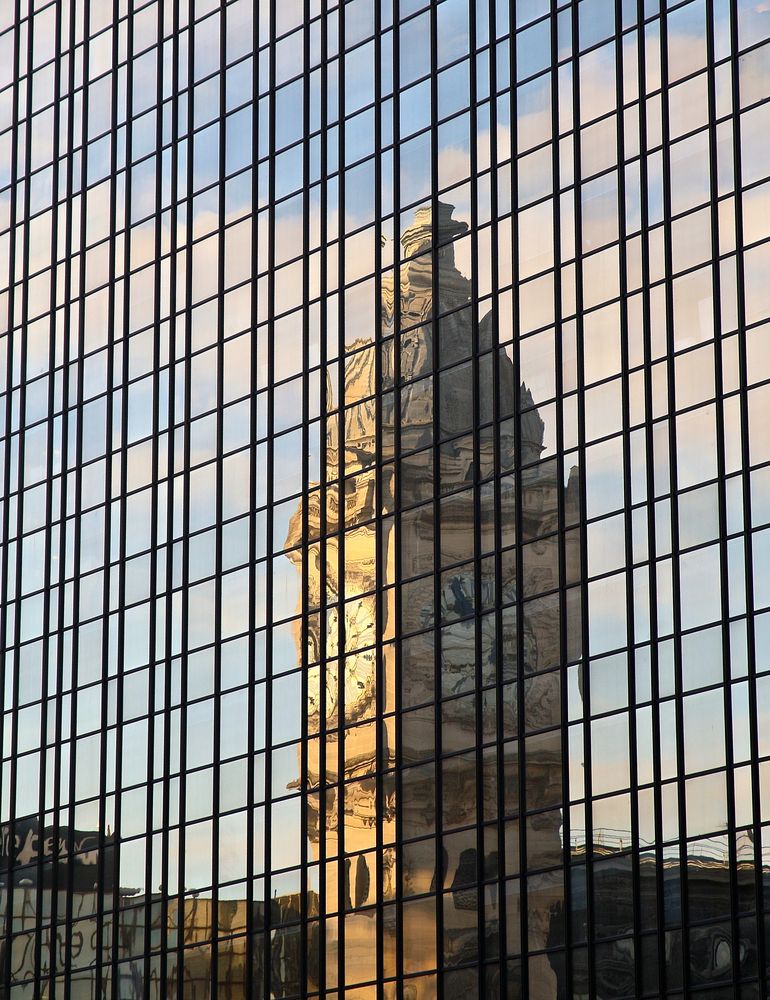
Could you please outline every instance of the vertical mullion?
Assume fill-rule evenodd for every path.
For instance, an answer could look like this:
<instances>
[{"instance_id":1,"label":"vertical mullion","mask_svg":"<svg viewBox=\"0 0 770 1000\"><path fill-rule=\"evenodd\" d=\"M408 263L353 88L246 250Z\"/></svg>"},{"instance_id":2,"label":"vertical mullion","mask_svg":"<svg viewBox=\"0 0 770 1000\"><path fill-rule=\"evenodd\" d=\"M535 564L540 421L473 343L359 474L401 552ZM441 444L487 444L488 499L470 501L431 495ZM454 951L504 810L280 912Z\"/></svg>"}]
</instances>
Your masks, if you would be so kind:
<instances>
[{"instance_id":1,"label":"vertical mullion","mask_svg":"<svg viewBox=\"0 0 770 1000\"><path fill-rule=\"evenodd\" d=\"M225 187L226 161L226 75L227 9L224 5L219 12L219 99L218 118L220 134L217 185L218 235L219 248L217 267L217 334L215 344L217 364L216 405L216 457L215 529L214 632L213 662L214 670L212 763L213 767L212 868L212 882L210 927L211 941L211 989L215 996L218 990L219 948L219 895L220 798L221 736L224 726L221 716L222 696L222 656L223 540L222 536L224 475L224 421L225 309L227 229ZM208 18L217 17L216 12Z\"/></svg>"},{"instance_id":2,"label":"vertical mullion","mask_svg":"<svg viewBox=\"0 0 770 1000\"><path fill-rule=\"evenodd\" d=\"M247 845L254 845L246 853L246 935L244 987L247 996L259 997L261 990L257 957L261 954L265 963L267 937L264 930L264 918L260 921L258 917L259 900L255 898L256 873L255 864L260 833L256 823L255 785L256 769L256 703L257 681L256 659L258 652L256 637L257 547L256 535L259 522L256 515L258 494L257 481L258 470L257 455L258 423L257 419L259 311L258 295L260 267L264 264L259 255L259 218L258 209L260 198L259 172L260 100L260 27L258 10L255 6L252 10L252 50L253 54L251 127L252 153L251 197L252 201L252 238L251 243L252 265L250 307L250 369L249 376L250 400L249 423L249 495L248 584L249 588L248 683L246 696L247 736L247 790L245 801L247 808Z\"/></svg>"},{"instance_id":3,"label":"vertical mullion","mask_svg":"<svg viewBox=\"0 0 770 1000\"><path fill-rule=\"evenodd\" d=\"M382 443L383 431L383 410L382 401L383 379L382 364L383 342L383 295L382 142L382 11L379 4L374 5L374 73L375 87L374 142L375 155L374 164L375 189L374 196L375 250L375 330L372 337L374 354L374 466L371 474L374 478L374 522L373 526L375 549L375 634L379 642L374 652L376 677L375 682L375 813L376 821L375 875L377 888L375 902L376 1000L383 1000L385 971L384 956L385 931L384 926L385 903L383 889L385 881L383 820L386 802L385 786L390 762L387 753L390 749L386 736L387 699L383 644L386 628L384 600L386 575L383 559L387 557L384 549L385 473Z\"/></svg>"},{"instance_id":4,"label":"vertical mullion","mask_svg":"<svg viewBox=\"0 0 770 1000\"><path fill-rule=\"evenodd\" d=\"M474 4L469 3L469 53L470 63L469 118L472 140L470 148L471 204L471 296L470 311L473 318L471 351L471 362L473 377L473 427L472 488L473 492L474 574L475 610L474 618L475 688L475 756L476 794L475 798L476 828L476 871L474 875L476 894L478 989L483 990L487 975L485 937L486 906L485 836L486 832L484 806L484 686L486 682L482 666L482 638L483 624L489 614L489 608L484 606L482 586L481 481L484 477L482 472L481 392L489 389L481 386L480 374L482 369L481 316L478 287L479 257L478 222L478 159L476 142L478 119L477 111L476 10ZM496 201L496 157L491 154L495 117L490 98L490 200ZM491 239L492 253L490 263L492 289L496 288L497 260L496 247ZM436 648L439 652L439 671L441 671L441 631L437 630ZM491 212L490 234L496 234L496 212ZM491 615L496 615L497 601L493 599ZM437 72L434 93L435 106L438 79ZM489 299L488 306L494 308L494 299ZM501 820L498 815L498 834Z\"/></svg>"},{"instance_id":5,"label":"vertical mullion","mask_svg":"<svg viewBox=\"0 0 770 1000\"><path fill-rule=\"evenodd\" d=\"M7 263L8 289L6 350L4 433L5 437L3 479L2 538L4 544L0 548L0 636L5 651L7 644L9 609L8 592L8 579L11 567L9 538L11 527L10 497L11 482L13 373L15 357L14 341L16 286L15 278L16 256L17 200L19 137L21 123L19 119L20 22L21 0L15 0L13 60L12 101L12 123L9 229L9 253ZM8 883L4 901L7 907L6 934L13 914L13 887L10 875L11 861L9 857ZM15 801L15 767L8 767L11 783L8 795L9 806ZM1 969L4 989L10 990L10 966ZM8 835L11 839L15 834L13 820L8 825ZM4 711L0 725L5 737L6 716ZM12 699L11 705L4 704L4 710L15 707ZM15 719L11 726L16 731ZM7 794L3 786L3 799ZM16 742L14 735L12 751Z\"/></svg>"},{"instance_id":6,"label":"vertical mullion","mask_svg":"<svg viewBox=\"0 0 770 1000\"><path fill-rule=\"evenodd\" d=\"M102 778L100 792L100 808L99 855L97 885L102 895L97 912L96 946L99 950L96 971L97 986L106 994L110 977L109 965L111 950L106 940L109 926L108 883L112 894L110 900L112 912L116 910L115 888L118 883L114 869L114 850L109 853L110 864L106 856L107 839L105 832L110 776L108 772L110 730L107 724L109 712L109 625L113 498L114 484L110 460L113 436L115 393L114 330L105 347L107 355L107 376L105 454L105 512L102 605L102 641L101 645L102 669L101 717L102 721ZM108 315L113 317L116 307L116 258L118 149L117 145L118 123L118 97L117 72L119 47L117 31L113 31L112 46L112 64L114 68L111 92L112 118L110 145L110 175L111 179L108 271L109 279ZM118 22L118 0L113 0L113 24ZM111 830L111 836L115 837L117 831Z\"/></svg>"},{"instance_id":7,"label":"vertical mullion","mask_svg":"<svg viewBox=\"0 0 770 1000\"><path fill-rule=\"evenodd\" d=\"M329 682L328 684L330 649L328 600L326 595L328 583L329 539L328 509L331 495L329 473L329 452L332 445L328 369L329 360L327 323L328 297L327 285L329 272L327 211L329 198L328 161L328 45L329 17L327 11L322 11L320 21L321 42L320 89L320 115L321 121L320 144L319 219L320 261L319 337L320 359L320 475L318 544L320 553L319 608L319 690L318 859L319 882L318 973L319 994L323 995L326 989L327 967L327 945L333 924L328 915L327 875L328 817L330 794L327 772Z\"/></svg>"},{"instance_id":8,"label":"vertical mullion","mask_svg":"<svg viewBox=\"0 0 770 1000\"><path fill-rule=\"evenodd\" d=\"M566 523L564 476L563 341L563 304L561 225L560 121L559 109L560 89L558 24L558 0L551 0L549 6L551 69L551 105L553 226L552 230L554 281L554 345L556 412L557 542L558 550L559 646L559 669L560 703L562 850L561 862L563 875L564 911L568 916L572 910L572 888L570 800L569 769L568 632L569 626L565 527ZM564 922L565 976L567 982L572 982L572 944L571 921L567 915Z\"/></svg>"},{"instance_id":9,"label":"vertical mullion","mask_svg":"<svg viewBox=\"0 0 770 1000\"><path fill-rule=\"evenodd\" d=\"M183 490L182 509L182 531L179 543L181 554L180 626L181 635L180 650L180 772L179 807L178 910L177 925L180 929L177 944L177 1000L184 1000L185 926L187 920L186 869L187 786L188 698L187 672L189 652L190 527L191 507L190 469L191 463L192 313L193 276L192 255L194 170L193 100L194 78L194 45L195 37L193 0L179 0L180 28L184 25L187 48L185 74L187 89L181 100L186 101L186 153L183 209L185 213L184 246L182 257L183 271L180 277L183 288L179 313L182 332L177 342L177 352L182 368L184 383L182 421L182 469L177 481Z\"/></svg>"},{"instance_id":10,"label":"vertical mullion","mask_svg":"<svg viewBox=\"0 0 770 1000\"><path fill-rule=\"evenodd\" d=\"M134 76L132 59L134 30L134 18L128 13L126 20L127 75L126 86L126 171L124 220L125 234L123 253L124 295L123 299L122 336L119 347L122 354L120 404L120 436L116 455L113 455L113 467L118 463L120 492L117 575L118 602L115 658L117 696L116 765L115 783L116 793L116 871L117 875L112 954L113 964L112 1000L120 1000L120 967L117 963L120 956L121 913L123 905L120 882L124 870L121 862L123 798L121 763L125 752L131 752L124 743L123 716L123 697L125 664L123 658L127 634L125 621L126 587L128 460L130 327L131 302L135 293L132 287L131 267L132 263L130 231L132 215L133 103L132 97Z\"/></svg>"},{"instance_id":11,"label":"vertical mullion","mask_svg":"<svg viewBox=\"0 0 770 1000\"><path fill-rule=\"evenodd\" d=\"M731 940L734 945L740 941L738 878L736 831L735 765L733 739L733 712L731 674L731 647L726 479L725 427L719 411L725 400L722 358L723 331L721 327L722 305L721 299L719 197L716 169L717 160L716 121L716 96L714 70L713 0L706 0L707 81L708 85L708 129L710 164L710 227L712 247L711 260L714 300L713 304L715 385L715 409L719 515L719 537L723 670L723 691L726 779L728 856L729 862ZM733 989L739 992L740 966L740 949L733 946L731 975ZM741 475L747 479L747 462Z\"/></svg>"},{"instance_id":12,"label":"vertical mullion","mask_svg":"<svg viewBox=\"0 0 770 1000\"><path fill-rule=\"evenodd\" d=\"M22 599L21 585L24 478L24 438L23 419L25 395L24 375L27 339L15 336L16 316L20 315L20 327L25 327L28 313L28 261L21 261L22 281L18 281L20 266L16 253L20 240L26 248L29 210L29 182L24 187L24 200L19 219L19 172L29 178L31 155L31 84L34 35L32 14L28 12L26 65L27 89L24 111L26 122L26 144L23 167L19 164L20 99L19 72L21 60L19 36L14 47L14 140L12 144L11 187L11 246L9 251L8 320L9 331L6 429L9 445L7 452L5 503L6 530L4 552L2 641L5 646L11 637L15 649L10 658L14 665L10 694L14 723L10 742L13 759L9 795L10 819L8 830L11 845L16 842L16 805L19 787L18 739L19 697L19 649ZM27 889L14 884L15 857L9 849L7 938L11 937L15 923L15 898L20 894L26 903ZM15 525L15 566L11 565L9 535L13 529L10 514L10 490L14 488L16 496ZM18 454L16 465L16 482L12 482L14 397L18 398L19 426L16 434ZM14 388L13 381L17 338L19 362L19 386ZM7 599L11 574L14 580L14 601L9 609ZM10 996L11 965L9 961L5 974ZM17 4L17 23L20 9Z\"/></svg>"},{"instance_id":13,"label":"vertical mullion","mask_svg":"<svg viewBox=\"0 0 770 1000\"><path fill-rule=\"evenodd\" d=\"M49 303L49 347L47 408L49 423L47 442L45 541L44 561L46 566L43 617L44 639L50 626L53 582L51 569L53 561L53 508L52 491L55 473L54 450L55 437L56 329L57 301L57 249L60 238L56 205L59 183L59 168L60 120L57 115L54 120L53 138L52 191L52 230L50 264L51 280ZM44 642L41 666L41 764L38 809L43 829L47 817L46 804L46 787L52 780L48 766L49 754L46 748L49 719L49 703L48 692L52 670L50 641ZM41 857L38 864L37 877L38 881L35 904L38 917L36 933L34 958L36 970L42 970L47 963L44 956L42 919L46 877L53 877L53 872L46 868ZM58 44L54 60L54 102L57 106L61 98L61 52ZM61 39L63 18L61 8L56 8L56 38ZM97 882L101 886L103 863L103 840L99 850L100 870ZM102 910L100 906L97 916L97 941L100 941ZM38 974L37 990L42 987L42 974Z\"/></svg>"},{"instance_id":14,"label":"vertical mullion","mask_svg":"<svg viewBox=\"0 0 770 1000\"><path fill-rule=\"evenodd\" d=\"M431 104L430 140L431 144L431 175L430 194L431 216L430 248L431 262L431 306L429 333L433 349L433 445L432 503L434 529L433 578L433 596L434 712L435 800L435 852L436 888L434 900L436 924L436 1000L444 999L444 929L443 774L444 770L442 728L443 714L440 639L442 580L441 462L442 434L441 366L439 278L440 245L440 204L438 196L439 177L438 170L438 145L439 141L437 87L438 5L431 4L430 9L430 51L429 55Z\"/></svg>"},{"instance_id":15,"label":"vertical mullion","mask_svg":"<svg viewBox=\"0 0 770 1000\"><path fill-rule=\"evenodd\" d=\"M267 386L265 392L267 397L266 516L266 570L265 611L265 737L264 880L265 911L264 930L265 934L263 988L265 997L271 996L272 944L273 927L272 888L272 766L273 658L272 587L271 582L273 559L273 528L272 505L274 477L274 427L275 315L275 196L276 189L275 166L276 130L275 116L276 68L276 22L277 0L269 0L270 8L269 67L271 104L268 128L269 171L268 186L269 219L268 228L267 322L262 328L262 335L267 337Z\"/></svg>"},{"instance_id":16,"label":"vertical mullion","mask_svg":"<svg viewBox=\"0 0 770 1000\"><path fill-rule=\"evenodd\" d=\"M660 20L661 107L663 174L663 186L664 286L666 294L666 339L668 448L669 472L669 501L671 532L671 570L672 574L675 688L675 709L678 735L677 746L678 836L681 919L682 975L686 990L690 984L689 905L687 886L687 817L685 805L686 778L684 713L681 634L682 626L680 595L678 493L676 403L674 365L675 352L673 300L672 199L672 184L668 110L667 101L663 98L669 94L667 15L661 13ZM653 507L657 508L657 495Z\"/></svg>"},{"instance_id":17,"label":"vertical mullion","mask_svg":"<svg viewBox=\"0 0 770 1000\"><path fill-rule=\"evenodd\" d=\"M586 968L589 994L594 994L597 989L595 950L595 910L593 868L592 747L591 738L592 720L590 676L590 640L588 595L587 496L586 474L587 462L585 400L586 390L585 366L584 309L584 295L582 203L581 110L582 101L579 16L579 9L576 3L571 10L573 78L572 108L574 227L575 249L575 283L578 446L579 464L583 471L579 478L579 508L581 513L580 548L581 582L581 666L584 680L582 694L583 706L584 795L585 831L586 951Z\"/></svg>"},{"instance_id":18,"label":"vertical mullion","mask_svg":"<svg viewBox=\"0 0 770 1000\"><path fill-rule=\"evenodd\" d=\"M520 356L520 287L518 263L519 230L518 221L519 190L517 169L518 145L518 91L517 84L518 62L516 47L516 10L511 7L509 28L510 134L511 157L512 245L514 249L513 285L512 290L513 322L511 351L514 376L513 397L515 528L514 535L516 547L515 574L516 626L516 711L519 779L518 786L518 810L520 933L520 987L522 996L527 996L529 991L529 952L526 866L527 850L526 815L527 811L526 778L527 769L525 730L526 704L524 666L524 619L522 551L523 527L523 481L521 401Z\"/></svg>"},{"instance_id":19,"label":"vertical mullion","mask_svg":"<svg viewBox=\"0 0 770 1000\"><path fill-rule=\"evenodd\" d=\"M153 921L153 888L154 798L157 793L154 778L158 765L156 757L156 736L159 728L165 739L165 730L156 711L156 667L158 624L157 572L151 572L149 591L148 680L148 726L147 767L145 775L146 795L146 839L144 897L144 982L150 982ZM159 476L160 390L162 383L160 340L163 314L161 301L162 287L162 152L156 169L154 199L154 293L153 384L151 477L152 481L150 521L150 558L153 569L157 564L159 550L158 541L160 505L159 500ZM156 23L157 40L156 69L156 112L155 145L159 151L163 146L163 12L158 6Z\"/></svg>"},{"instance_id":20,"label":"vertical mullion","mask_svg":"<svg viewBox=\"0 0 770 1000\"><path fill-rule=\"evenodd\" d=\"M177 248L179 235L177 205L178 201L179 141L179 121L180 97L178 87L180 64L179 25L179 0L172 0L172 51L170 108L171 118L170 184L168 324L169 328L168 362L169 376L167 465L166 482L166 517L165 532L166 544L165 569L163 585L165 605L164 676L163 720L164 728L162 814L164 849L162 853L161 873L160 918L161 923L160 944L161 949L159 973L163 990L167 990L172 973L179 967L169 944L171 919L171 901L170 882L174 874L171 869L173 839L171 830L172 726L174 603L174 560L175 460L177 436L176 417L176 403L177 314L176 305L178 285ZM177 838L184 817L177 815Z\"/></svg>"},{"instance_id":21,"label":"vertical mullion","mask_svg":"<svg viewBox=\"0 0 770 1000\"><path fill-rule=\"evenodd\" d=\"M614 10L616 39L616 75L618 211L620 286L620 346L621 354L624 520L624 554L626 597L627 694L628 714L630 812L630 845L632 931L634 955L642 956L640 905L639 820L638 810L639 794L637 750L638 746L635 684L636 668L635 634L636 626L634 591L634 559L632 529L633 519L633 504L631 444L629 323L627 310L629 278L627 217L625 107L625 59L622 0L615 0ZM634 987L637 994L643 991L641 961L634 961Z\"/></svg>"},{"instance_id":22,"label":"vertical mullion","mask_svg":"<svg viewBox=\"0 0 770 1000\"><path fill-rule=\"evenodd\" d=\"M76 819L76 781L79 751L77 736L79 682L80 674L78 658L81 573L82 490L83 416L83 357L85 353L85 303L86 261L86 190L88 171L88 132L89 108L86 96L88 92L88 58L89 10L83 7L81 80L82 108L81 131L81 189L79 193L78 274L77 300L78 312L76 359L77 370L75 396L76 410L76 430L72 469L70 470L70 448L66 454L67 478L74 479L74 498L72 523L74 527L74 552L72 586L72 645L70 739L73 752L70 753L70 784L69 829L66 841L67 851L72 849ZM68 864L66 871L66 921L68 926L65 965L64 998L68 1000L72 993L72 925L74 917L74 864ZM71 368L65 371L65 379L72 385ZM73 330L70 324L70 345L73 341Z\"/></svg>"},{"instance_id":23,"label":"vertical mullion","mask_svg":"<svg viewBox=\"0 0 770 1000\"><path fill-rule=\"evenodd\" d=\"M66 203L70 207L66 224L64 276L61 307L62 365L62 406L61 479L59 521L60 528L58 562L59 572L58 604L56 617L58 628L56 656L57 668L56 696L56 752L55 771L61 780L66 758L62 744L65 731L63 697L68 675L64 663L65 647L63 626L66 606L66 524L68 485L67 468L67 456L69 449L69 379L67 375L67 364L70 356L69 317L69 297L73 268L72 264L73 224L71 208L74 182L73 146L74 142L74 117L73 113L75 70L74 52L76 33L76 13L74 4L70 7L69 30L70 55L69 64L68 95L67 148L69 152L66 173ZM54 863L52 875L51 912L51 975L55 978L57 969L59 899L62 876L59 865ZM63 792L54 804L53 837L57 843L60 838L62 803L66 799L67 783L65 779ZM72 754L71 737L67 749ZM55 326L59 325L57 316Z\"/></svg>"},{"instance_id":24,"label":"vertical mullion","mask_svg":"<svg viewBox=\"0 0 770 1000\"><path fill-rule=\"evenodd\" d=\"M338 199L337 246L333 252L337 254L337 327L336 331L337 375L337 471L336 484L338 511L337 516L336 593L337 711L336 783L337 787L337 984L340 989L345 983L346 921L346 864L347 842L344 819L346 794L345 771L345 744L347 721L345 690L347 633L345 611L345 596L346 507L345 494L346 438L345 415L345 378L347 361L345 336L346 318L345 173L346 154L345 117L346 104L345 7L344 0L339 0L337 8L338 16L337 168L338 172Z\"/></svg>"},{"instance_id":25,"label":"vertical mullion","mask_svg":"<svg viewBox=\"0 0 770 1000\"><path fill-rule=\"evenodd\" d=\"M661 747L659 664L658 653L658 623L657 550L654 511L654 471L652 369L653 353L650 335L644 337L645 391L645 446L646 488L645 500L648 541L650 644L653 747ZM647 166L649 160L646 119L647 86L646 81L646 41L644 0L637 0L638 90L639 102L640 155L642 237L641 241L643 328L649 332L651 316L650 293L650 247L649 234L645 230L649 225L648 171ZM660 755L653 755L655 822L656 886L656 908L659 927L657 935L658 969L658 988L661 993L666 990L666 944L665 931L660 931L665 911L664 888L664 867Z\"/></svg>"},{"instance_id":26,"label":"vertical mullion","mask_svg":"<svg viewBox=\"0 0 770 1000\"><path fill-rule=\"evenodd\" d=\"M328 315L329 307L329 229L327 222L329 199L329 70L328 61L329 39L329 12L321 14L321 168L320 201L321 273L320 328L321 352L321 408L323 433L321 437L321 481L319 543L322 552L319 627L321 633L319 678L321 694L319 706L320 721L319 760L319 816L318 820L319 906L321 921L319 928L319 991L322 995L327 986L328 972L326 959L334 918L329 919L328 875L330 868L328 857L329 839L328 835L331 792L328 770L331 755L329 727L330 717L329 662L332 651L330 605L327 595L331 549L329 506L333 491L330 475L330 454L335 444L332 438L333 421L331 411L333 403L333 388L330 384Z\"/></svg>"},{"instance_id":27,"label":"vertical mullion","mask_svg":"<svg viewBox=\"0 0 770 1000\"><path fill-rule=\"evenodd\" d=\"M394 289L393 312L393 373L394 475L393 498L394 513L393 524L394 565L395 665L395 756L396 904L395 970L398 983L404 979L404 936L403 913L404 904L403 855L402 847L404 819L402 801L403 782L402 761L402 721L403 699L402 668L403 660L402 647L403 567L401 537L402 489L401 378L401 275L403 252L401 237L400 132L401 126L400 103L400 58L401 0L393 0L393 173L394 259L393 275Z\"/></svg>"},{"instance_id":28,"label":"vertical mullion","mask_svg":"<svg viewBox=\"0 0 770 1000\"><path fill-rule=\"evenodd\" d=\"M302 394L301 415L303 440L302 459L301 538L303 543L301 561L301 620L297 630L299 637L299 664L301 671L301 697L300 716L301 736L299 762L300 812L300 945L298 976L298 988L304 995L309 989L309 972L307 958L309 951L309 874L308 798L310 790L309 771L308 681L309 615L309 505L311 496L309 454L314 427L310 420L309 396L310 386L310 230L309 221L310 199L310 36L311 0L303 0L303 141L302 192L303 208L302 231L303 264L302 293Z\"/></svg>"},{"instance_id":29,"label":"vertical mullion","mask_svg":"<svg viewBox=\"0 0 770 1000\"><path fill-rule=\"evenodd\" d=\"M496 658L495 671L495 798L497 817L497 843L498 865L495 885L490 891L496 895L498 948L497 963L501 999L506 997L507 971L507 923L506 900L507 875L505 841L506 819L505 796L505 743L504 655L503 602L501 473L502 469L500 377L500 343L502 336L500 325L500 268L492 268L492 312L495 318L490 338L492 383L492 426L490 432L492 463L494 559L494 579L495 583L494 620ZM494 30L496 9L495 0L487 0L487 41L489 56L490 153L491 189L490 213L499 232L497 117L498 98L497 75L497 49ZM471 47L471 58L475 64L472 80L473 94L471 119L473 154L476 159L475 141L478 131L478 117L476 113L479 86L478 71L479 53L475 50L479 43L478 24L474 16L475 45ZM480 908L482 933L486 935L486 906L482 897ZM483 6L480 0L475 9L476 17ZM479 169L472 161L472 175ZM511 219L504 219L503 224L511 226ZM482 774L482 782L486 785L486 775Z\"/></svg>"},{"instance_id":30,"label":"vertical mullion","mask_svg":"<svg viewBox=\"0 0 770 1000\"><path fill-rule=\"evenodd\" d=\"M738 8L737 4L729 4L731 44L730 60L733 109L733 165L734 175L738 334L737 338L740 380L740 411L742 490L745 538L745 580L747 620L749 719L752 786L752 809L754 820L754 862L756 893L757 961L760 993L768 991L767 942L763 926L767 922L762 829L759 825L763 819L759 758L759 703L757 693L757 638L755 629L754 566L751 527L753 523L750 469L751 465L748 402L749 369L745 331L746 327L745 278L743 216L743 186L740 100L741 90Z\"/></svg>"}]
</instances>

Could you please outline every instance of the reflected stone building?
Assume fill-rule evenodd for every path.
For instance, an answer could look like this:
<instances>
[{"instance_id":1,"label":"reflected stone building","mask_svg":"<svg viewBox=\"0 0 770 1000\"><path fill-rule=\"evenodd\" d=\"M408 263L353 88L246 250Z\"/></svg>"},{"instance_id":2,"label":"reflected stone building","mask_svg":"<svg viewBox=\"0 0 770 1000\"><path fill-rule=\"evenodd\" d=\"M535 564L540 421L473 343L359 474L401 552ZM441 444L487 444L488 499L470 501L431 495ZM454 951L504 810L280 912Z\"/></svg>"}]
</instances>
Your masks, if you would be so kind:
<instances>
[{"instance_id":1,"label":"reflected stone building","mask_svg":"<svg viewBox=\"0 0 770 1000\"><path fill-rule=\"evenodd\" d=\"M286 546L301 571L302 538L340 531L340 508L344 508L344 554L334 541L327 544L325 561L310 556L307 581L309 607L343 600L344 613L296 620L296 642L308 642L308 662L330 658L308 678L308 731L330 734L309 746L306 777L310 856L339 882L340 899L326 897L326 913L345 908L344 944L339 941L339 918L316 929L326 944L325 959L343 967L347 985L375 978L377 948L387 964L401 948L415 970L435 964L437 925L443 924L443 962L448 968L478 965L480 932L494 954L500 950L497 891L476 883L503 872L498 846L482 823L498 810L495 774L479 773L474 751L479 731L496 734L499 684L502 732L519 735L519 697L527 731L545 731L530 743L523 770L514 743L507 744L503 780L514 814L521 771L525 774L531 833L539 862L562 866L562 755L560 747L561 691L557 672L561 638L558 604L536 604L522 617L523 669L520 679L515 614L501 623L491 614L474 620L474 612L516 600L516 568L505 559L498 583L493 556L483 560L476 551L479 495L467 487L496 469L496 447L503 463L513 466L516 446L513 421L476 442L472 432L476 402L471 358L476 347L468 281L455 265L453 242L468 230L452 218L453 206L439 202L435 228L430 208L420 208L404 234L397 304L392 285L382 288L382 324L389 325L397 314L402 332L398 358L392 340L378 353L372 339L353 339L343 372L344 414L328 386L327 405L334 413L326 440L327 476L337 480L341 455L348 476L343 502L301 504L292 519ZM522 491L523 530L528 538L528 584L532 593L553 590L560 580L553 546L536 541L557 531L560 497L570 524L578 519L577 467L561 487L556 462L541 462L544 426L525 383L517 389L527 410L519 446L527 470ZM530 938L544 949L563 933L563 872L543 876L529 911ZM500 409L512 412L517 391L512 362L503 354L499 368ZM423 897L405 908L407 922L400 934L394 908L374 909L375 902L397 899L401 895ZM559 972L545 957L537 996L557 995ZM408 986L412 1000L435 997L435 977L423 977ZM440 397L434 388L433 367L466 359L440 376ZM512 490L503 496L503 514L513 525L515 503ZM463 828L438 847L434 837L442 827ZM491 316L478 326L478 339L492 343ZM579 565L576 534L567 543L567 560ZM401 638L399 663L394 650L377 644ZM482 516L495 520L491 489ZM511 829L505 833L505 852L516 852ZM378 463L392 458L396 447L401 460L378 471ZM400 609L389 583L402 581ZM457 982L478 983L477 974L458 974ZM483 697L473 693L479 683L492 686ZM442 319L434 325L437 288ZM439 529L441 568L434 564ZM431 252L434 238L440 246L436 265ZM506 902L516 920L518 899ZM435 765L437 740L445 760ZM442 623L439 642L429 630Z\"/></svg>"},{"instance_id":2,"label":"reflected stone building","mask_svg":"<svg viewBox=\"0 0 770 1000\"><path fill-rule=\"evenodd\" d=\"M4 0L0 19L0 1000L768 1000L770 992L770 8L767 0L639 2L511 0Z\"/></svg>"}]
</instances>

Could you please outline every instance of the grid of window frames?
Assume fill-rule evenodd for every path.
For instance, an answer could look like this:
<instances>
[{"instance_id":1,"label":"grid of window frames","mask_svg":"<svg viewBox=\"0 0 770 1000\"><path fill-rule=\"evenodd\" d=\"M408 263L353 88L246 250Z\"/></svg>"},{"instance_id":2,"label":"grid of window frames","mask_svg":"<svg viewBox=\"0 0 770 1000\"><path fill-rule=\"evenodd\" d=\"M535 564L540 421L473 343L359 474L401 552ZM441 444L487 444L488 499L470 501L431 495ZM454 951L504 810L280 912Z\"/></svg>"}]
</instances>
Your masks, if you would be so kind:
<instances>
[{"instance_id":1,"label":"grid of window frames","mask_svg":"<svg viewBox=\"0 0 770 1000\"><path fill-rule=\"evenodd\" d=\"M654 997L757 1000L767 995L770 828L770 10L761 0L440 0L7 0L0 5L0 628L2 692L0 798L0 997L418 1000Z\"/></svg>"}]
</instances>

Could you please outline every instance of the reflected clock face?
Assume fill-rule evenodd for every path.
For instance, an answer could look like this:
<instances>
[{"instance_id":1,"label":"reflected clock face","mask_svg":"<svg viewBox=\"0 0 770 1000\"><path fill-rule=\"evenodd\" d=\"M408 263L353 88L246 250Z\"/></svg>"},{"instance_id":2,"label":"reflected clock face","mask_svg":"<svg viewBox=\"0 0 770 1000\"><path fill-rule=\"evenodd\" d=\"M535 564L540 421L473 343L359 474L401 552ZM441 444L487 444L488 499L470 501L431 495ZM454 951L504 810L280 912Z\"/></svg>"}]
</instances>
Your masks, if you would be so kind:
<instances>
[{"instance_id":1,"label":"reflected clock face","mask_svg":"<svg viewBox=\"0 0 770 1000\"><path fill-rule=\"evenodd\" d=\"M332 659L318 670L312 671L308 677L307 700L308 716L320 718L323 712L328 717L336 711L338 700L338 660ZM337 636L337 607L328 608L326 624L327 638L326 648L328 655L333 657L336 652L336 642L332 643L332 638ZM323 643L319 637L311 637L309 641L313 653L321 654L323 650Z\"/></svg>"},{"instance_id":2,"label":"reflected clock face","mask_svg":"<svg viewBox=\"0 0 770 1000\"><path fill-rule=\"evenodd\" d=\"M443 585L441 595L442 614L458 617L466 617L473 612L475 602L474 598L475 590L475 578L471 573L460 571L446 578Z\"/></svg>"},{"instance_id":3,"label":"reflected clock face","mask_svg":"<svg viewBox=\"0 0 770 1000\"><path fill-rule=\"evenodd\" d=\"M370 647L367 651L345 657L345 674L343 680L343 696L345 713L348 721L361 717L369 710L376 693L376 654ZM319 671L314 671L309 675L307 696L309 717L320 717L322 710L328 716L337 711L340 691L339 659L333 658ZM353 602L345 622L346 643L349 647L370 644L374 634L376 603L373 597L371 601ZM330 638L338 636L338 608L330 608L327 617L327 632ZM332 655L337 651L336 642L328 641L327 648Z\"/></svg>"},{"instance_id":4,"label":"reflected clock face","mask_svg":"<svg viewBox=\"0 0 770 1000\"><path fill-rule=\"evenodd\" d=\"M344 684L345 711L348 721L352 721L365 715L371 715L376 693L376 653L371 649L347 660Z\"/></svg>"}]
</instances>

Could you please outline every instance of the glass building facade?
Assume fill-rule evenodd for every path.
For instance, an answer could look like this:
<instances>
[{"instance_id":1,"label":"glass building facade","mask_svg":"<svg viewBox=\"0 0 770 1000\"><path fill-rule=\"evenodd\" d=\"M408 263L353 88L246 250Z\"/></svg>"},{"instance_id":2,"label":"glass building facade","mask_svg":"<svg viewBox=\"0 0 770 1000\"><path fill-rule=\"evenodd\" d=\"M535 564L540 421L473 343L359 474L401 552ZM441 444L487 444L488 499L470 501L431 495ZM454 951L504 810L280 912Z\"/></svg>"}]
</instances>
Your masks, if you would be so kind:
<instances>
[{"instance_id":1,"label":"glass building facade","mask_svg":"<svg viewBox=\"0 0 770 1000\"><path fill-rule=\"evenodd\" d=\"M766 999L770 966L770 4L761 0L2 0L0 15L0 997L9 1000L470 1000L617 1000L631 998Z\"/></svg>"}]
</instances>

